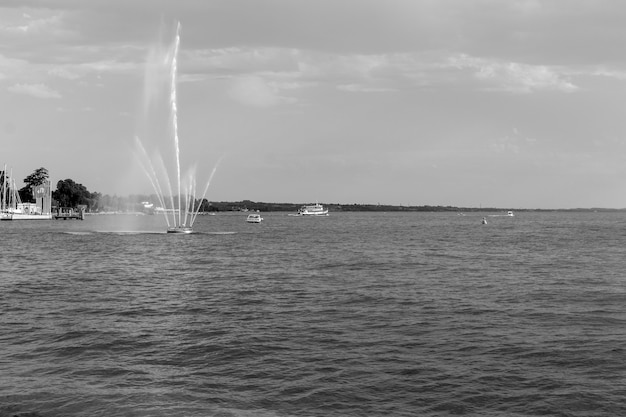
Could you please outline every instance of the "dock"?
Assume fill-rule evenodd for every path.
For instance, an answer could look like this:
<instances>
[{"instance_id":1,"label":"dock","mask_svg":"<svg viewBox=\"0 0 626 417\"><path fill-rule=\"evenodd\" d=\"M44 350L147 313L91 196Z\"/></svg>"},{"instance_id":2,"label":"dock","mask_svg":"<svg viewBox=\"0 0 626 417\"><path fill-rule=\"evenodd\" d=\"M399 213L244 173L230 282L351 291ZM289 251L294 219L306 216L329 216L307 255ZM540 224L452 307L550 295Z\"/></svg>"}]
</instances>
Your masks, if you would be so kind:
<instances>
[{"instance_id":1,"label":"dock","mask_svg":"<svg viewBox=\"0 0 626 417\"><path fill-rule=\"evenodd\" d=\"M79 220L84 220L84 210L64 209L60 209L55 213L53 214L53 218L57 220L66 220L70 219Z\"/></svg>"}]
</instances>

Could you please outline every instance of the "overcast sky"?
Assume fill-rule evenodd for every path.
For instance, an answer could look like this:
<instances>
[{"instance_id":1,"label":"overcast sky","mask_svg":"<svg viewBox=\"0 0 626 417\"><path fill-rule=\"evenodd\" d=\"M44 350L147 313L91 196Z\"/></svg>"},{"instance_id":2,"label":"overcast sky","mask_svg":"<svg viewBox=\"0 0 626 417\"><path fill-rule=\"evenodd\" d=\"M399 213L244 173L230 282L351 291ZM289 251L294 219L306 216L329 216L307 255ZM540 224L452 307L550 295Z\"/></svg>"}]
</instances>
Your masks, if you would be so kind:
<instances>
[{"instance_id":1,"label":"overcast sky","mask_svg":"<svg viewBox=\"0 0 626 417\"><path fill-rule=\"evenodd\" d=\"M523 208L626 207L626 2L603 0L307 0L0 0L0 164L12 169L18 184L38 167L48 168L53 184L66 177L104 194L151 193L150 183L138 168L134 137L149 145L152 139L149 127L159 126L161 119L146 111L147 98L169 93L167 85L151 82L146 66L155 51L167 49L174 42L177 22L181 22L177 91L181 170L197 164L197 182L203 185L221 157L207 197L211 201L316 202ZM173 147L160 150L165 160L173 156ZM168 107L166 99L149 104Z\"/></svg>"}]
</instances>

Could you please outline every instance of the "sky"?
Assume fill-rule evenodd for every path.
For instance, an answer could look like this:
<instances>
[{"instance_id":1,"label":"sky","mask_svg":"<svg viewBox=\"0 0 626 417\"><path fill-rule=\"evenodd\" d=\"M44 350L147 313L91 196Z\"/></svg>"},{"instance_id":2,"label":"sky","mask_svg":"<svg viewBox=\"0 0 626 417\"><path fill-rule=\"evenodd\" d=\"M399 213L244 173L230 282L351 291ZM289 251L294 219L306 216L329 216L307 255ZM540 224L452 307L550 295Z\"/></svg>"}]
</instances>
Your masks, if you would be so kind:
<instances>
[{"instance_id":1,"label":"sky","mask_svg":"<svg viewBox=\"0 0 626 417\"><path fill-rule=\"evenodd\" d=\"M468 207L536 208L626 207L626 59L626 3L618 0L13 0L0 0L0 161L22 187L24 178L41 166L47 168L54 188L58 180L71 179L93 192L112 195L149 194L153 189L138 160L137 138L152 159L160 155L167 167L175 160L176 150L171 118L171 82L154 65L172 69L162 58L172 50L180 22L175 89L180 170L194 169L200 195L215 168L206 197L210 201L313 202L351 204L436 205ZM168 168L171 178L176 178L176 168Z\"/></svg>"}]
</instances>

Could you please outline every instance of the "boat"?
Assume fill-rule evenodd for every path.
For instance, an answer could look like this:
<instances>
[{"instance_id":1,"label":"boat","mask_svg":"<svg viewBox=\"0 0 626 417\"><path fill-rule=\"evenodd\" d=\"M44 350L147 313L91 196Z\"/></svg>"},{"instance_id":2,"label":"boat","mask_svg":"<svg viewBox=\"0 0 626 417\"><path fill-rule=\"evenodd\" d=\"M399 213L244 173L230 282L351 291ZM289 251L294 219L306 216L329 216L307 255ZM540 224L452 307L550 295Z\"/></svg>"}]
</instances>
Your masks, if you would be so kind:
<instances>
[{"instance_id":1,"label":"boat","mask_svg":"<svg viewBox=\"0 0 626 417\"><path fill-rule=\"evenodd\" d=\"M508 211L507 214L507 216L513 217L514 215L512 211Z\"/></svg>"},{"instance_id":2,"label":"boat","mask_svg":"<svg viewBox=\"0 0 626 417\"><path fill-rule=\"evenodd\" d=\"M251 223L261 223L263 219L260 214L256 213L252 213L254 214L249 214L247 217L246 222Z\"/></svg>"},{"instance_id":3,"label":"boat","mask_svg":"<svg viewBox=\"0 0 626 417\"><path fill-rule=\"evenodd\" d=\"M19 195L15 180L7 178L6 165L3 174L3 181L0 185L0 221L25 220L52 220L51 207L51 192L49 180L31 188L36 201L35 203L26 202L22 202Z\"/></svg>"},{"instance_id":4,"label":"boat","mask_svg":"<svg viewBox=\"0 0 626 417\"><path fill-rule=\"evenodd\" d=\"M322 204L317 203L313 205L304 205L299 209L297 214L303 216L328 216L328 209L325 209Z\"/></svg>"},{"instance_id":5,"label":"boat","mask_svg":"<svg viewBox=\"0 0 626 417\"><path fill-rule=\"evenodd\" d=\"M484 225L488 224L487 221L486 217L483 217L482 222L482 224L486 224Z\"/></svg>"},{"instance_id":6,"label":"boat","mask_svg":"<svg viewBox=\"0 0 626 417\"><path fill-rule=\"evenodd\" d=\"M52 218L51 214L43 214L37 213L31 214L25 213L13 212L11 213L4 213L0 216L0 220L4 221L23 220L51 220Z\"/></svg>"}]
</instances>

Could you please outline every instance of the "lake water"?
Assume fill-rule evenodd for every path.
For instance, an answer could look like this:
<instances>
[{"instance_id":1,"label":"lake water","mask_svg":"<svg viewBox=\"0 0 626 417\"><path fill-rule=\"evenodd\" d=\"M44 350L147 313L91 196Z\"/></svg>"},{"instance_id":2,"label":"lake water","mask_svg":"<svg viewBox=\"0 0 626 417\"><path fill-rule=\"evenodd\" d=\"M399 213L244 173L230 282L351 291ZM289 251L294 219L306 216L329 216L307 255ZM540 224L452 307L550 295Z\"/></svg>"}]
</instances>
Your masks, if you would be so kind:
<instances>
[{"instance_id":1,"label":"lake water","mask_svg":"<svg viewBox=\"0 0 626 417\"><path fill-rule=\"evenodd\" d=\"M0 416L245 416L619 416L626 416L626 213L517 213L515 217L449 213L335 213L323 218L290 217L283 213L264 213L262 224L246 224L244 212L198 217L193 235L167 235L163 218L156 216L88 216L84 221L0 222Z\"/></svg>"}]
</instances>

